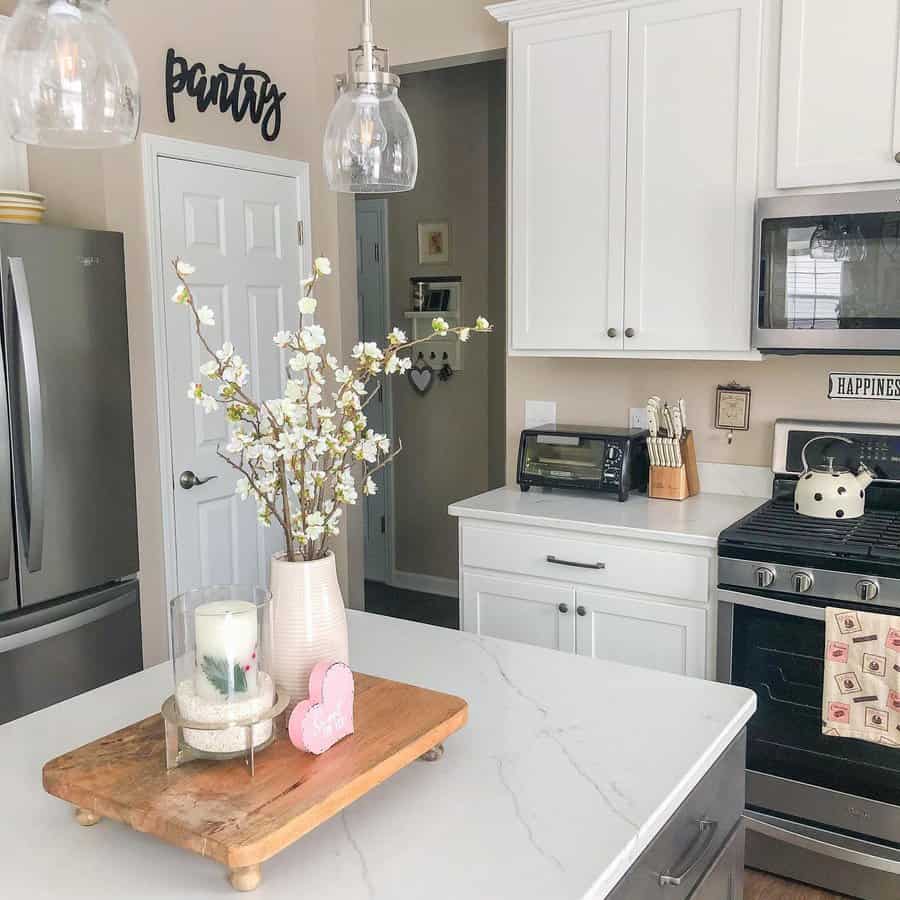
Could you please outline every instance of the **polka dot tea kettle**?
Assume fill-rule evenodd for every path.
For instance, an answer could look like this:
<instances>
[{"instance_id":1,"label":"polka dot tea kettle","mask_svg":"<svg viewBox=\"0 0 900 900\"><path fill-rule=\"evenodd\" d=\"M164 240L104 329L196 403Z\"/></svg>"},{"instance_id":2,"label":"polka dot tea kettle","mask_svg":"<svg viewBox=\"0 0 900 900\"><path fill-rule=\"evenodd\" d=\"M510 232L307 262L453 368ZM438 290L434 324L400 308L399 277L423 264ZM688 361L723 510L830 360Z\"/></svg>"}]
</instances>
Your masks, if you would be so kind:
<instances>
[{"instance_id":1,"label":"polka dot tea kettle","mask_svg":"<svg viewBox=\"0 0 900 900\"><path fill-rule=\"evenodd\" d=\"M831 440L853 445L853 441L838 435L819 435L806 442L802 450L801 457L803 468L795 490L795 509L802 515L823 519L838 520L860 518L865 512L865 490L873 480L873 474L864 464L860 464L857 475L844 467L834 465L834 456L825 457L825 465L810 466L807 460L806 452L810 445L820 440Z\"/></svg>"}]
</instances>

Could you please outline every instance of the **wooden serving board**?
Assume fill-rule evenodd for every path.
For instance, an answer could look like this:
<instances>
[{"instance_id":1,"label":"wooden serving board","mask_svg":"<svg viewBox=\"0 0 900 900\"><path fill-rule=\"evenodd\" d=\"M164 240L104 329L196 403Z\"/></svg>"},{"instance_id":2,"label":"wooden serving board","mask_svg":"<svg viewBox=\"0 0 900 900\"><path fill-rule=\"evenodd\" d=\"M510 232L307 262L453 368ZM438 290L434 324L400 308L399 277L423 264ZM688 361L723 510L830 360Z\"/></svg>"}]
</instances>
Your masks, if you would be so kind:
<instances>
[{"instance_id":1,"label":"wooden serving board","mask_svg":"<svg viewBox=\"0 0 900 900\"><path fill-rule=\"evenodd\" d=\"M166 770L163 720L158 714L48 762L43 769L43 785L50 794L76 805L78 823L92 826L104 816L224 864L236 890L253 890L260 882L260 865L419 757L438 759L441 741L467 723L468 705L462 698L362 674L355 674L354 733L319 757L298 751L283 735L257 756L253 778L243 759L217 762L199 760L175 769Z\"/></svg>"}]
</instances>

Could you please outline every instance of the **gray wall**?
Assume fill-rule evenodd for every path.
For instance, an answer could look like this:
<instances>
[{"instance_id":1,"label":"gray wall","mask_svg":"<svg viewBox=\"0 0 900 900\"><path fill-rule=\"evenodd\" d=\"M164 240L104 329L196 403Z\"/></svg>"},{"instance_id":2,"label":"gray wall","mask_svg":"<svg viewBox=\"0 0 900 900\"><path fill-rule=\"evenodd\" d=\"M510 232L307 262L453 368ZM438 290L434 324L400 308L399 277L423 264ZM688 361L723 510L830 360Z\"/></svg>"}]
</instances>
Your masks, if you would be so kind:
<instances>
[{"instance_id":1,"label":"gray wall","mask_svg":"<svg viewBox=\"0 0 900 900\"><path fill-rule=\"evenodd\" d=\"M408 331L403 312L409 309L409 278L414 275L459 275L463 278L462 317L467 321L482 313L501 325L493 336L474 335L464 349L464 370L420 397L405 380L393 380L394 437L402 440L404 449L394 466L396 567L400 570L457 579L457 523L447 515L447 504L503 483L505 459L505 336L502 326L505 304L505 63L500 61L404 75L401 95L416 129L421 163L415 191L388 196L390 297L391 319ZM418 265L417 223L422 220L450 222L450 264L422 266Z\"/></svg>"}]
</instances>

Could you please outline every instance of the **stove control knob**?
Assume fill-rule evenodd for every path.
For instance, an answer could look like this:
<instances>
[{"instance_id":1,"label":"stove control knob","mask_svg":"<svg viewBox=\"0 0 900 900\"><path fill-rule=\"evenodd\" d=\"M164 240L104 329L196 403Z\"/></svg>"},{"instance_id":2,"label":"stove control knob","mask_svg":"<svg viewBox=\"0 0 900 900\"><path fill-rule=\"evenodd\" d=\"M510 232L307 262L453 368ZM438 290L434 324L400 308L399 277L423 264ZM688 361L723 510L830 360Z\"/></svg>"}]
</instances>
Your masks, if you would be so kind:
<instances>
[{"instance_id":1,"label":"stove control knob","mask_svg":"<svg viewBox=\"0 0 900 900\"><path fill-rule=\"evenodd\" d=\"M862 580L856 583L856 592L858 599L862 602L871 602L875 600L879 593L879 583L869 580Z\"/></svg>"},{"instance_id":2,"label":"stove control knob","mask_svg":"<svg viewBox=\"0 0 900 900\"><path fill-rule=\"evenodd\" d=\"M814 583L813 576L809 572L793 572L792 579L793 590L798 593L805 593L811 590Z\"/></svg>"},{"instance_id":3,"label":"stove control knob","mask_svg":"<svg viewBox=\"0 0 900 900\"><path fill-rule=\"evenodd\" d=\"M771 586L775 582L776 574L773 569L766 567L761 567L756 569L754 575L756 587L763 589Z\"/></svg>"}]
</instances>

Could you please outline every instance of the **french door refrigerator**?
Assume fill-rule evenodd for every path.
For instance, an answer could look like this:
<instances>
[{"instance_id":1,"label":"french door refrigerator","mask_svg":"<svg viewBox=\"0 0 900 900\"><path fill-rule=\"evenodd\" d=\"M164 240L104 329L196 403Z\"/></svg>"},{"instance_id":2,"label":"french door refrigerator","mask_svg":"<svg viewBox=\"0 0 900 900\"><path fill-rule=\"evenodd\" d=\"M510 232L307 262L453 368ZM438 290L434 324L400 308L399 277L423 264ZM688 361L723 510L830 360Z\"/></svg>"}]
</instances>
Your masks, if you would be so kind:
<instances>
[{"instance_id":1,"label":"french door refrigerator","mask_svg":"<svg viewBox=\"0 0 900 900\"><path fill-rule=\"evenodd\" d=\"M137 535L123 247L121 234L34 225L0 224L0 251L2 363L0 370L0 685L0 723L142 669L139 605Z\"/></svg>"}]
</instances>

